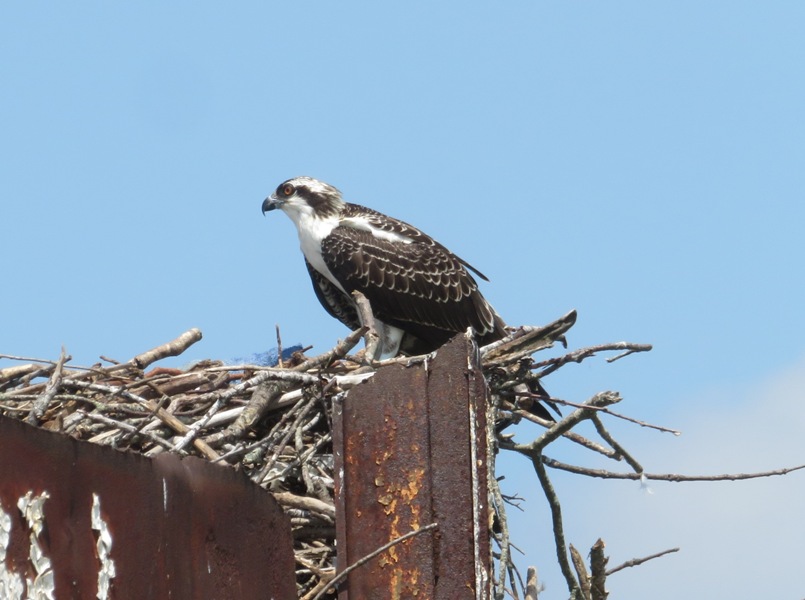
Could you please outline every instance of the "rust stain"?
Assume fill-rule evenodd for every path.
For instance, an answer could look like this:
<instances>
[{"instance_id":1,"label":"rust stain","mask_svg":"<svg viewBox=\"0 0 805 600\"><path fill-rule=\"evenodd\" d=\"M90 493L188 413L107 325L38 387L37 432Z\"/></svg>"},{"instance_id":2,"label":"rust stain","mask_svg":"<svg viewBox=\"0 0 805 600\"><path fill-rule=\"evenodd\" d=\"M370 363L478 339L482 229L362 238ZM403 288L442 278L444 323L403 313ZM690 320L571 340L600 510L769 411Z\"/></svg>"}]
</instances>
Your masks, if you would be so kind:
<instances>
[{"instance_id":1,"label":"rust stain","mask_svg":"<svg viewBox=\"0 0 805 600\"><path fill-rule=\"evenodd\" d=\"M457 589L476 590L476 556L482 561L479 572L488 572L490 558L486 524L488 516L485 464L485 391L482 375L467 371L476 352L470 341L461 336L439 350L432 362L408 367L392 365L381 368L369 382L351 390L334 417L334 448L339 472L336 525L338 532L339 565L348 565L390 541L430 523L439 522L439 533L429 532L397 544L351 573L339 592L339 600L384 600L388 598L425 598L443 600L455 597ZM472 444L479 449L475 456L470 451L472 431L477 432ZM481 532L477 541L472 532Z\"/></svg>"},{"instance_id":2,"label":"rust stain","mask_svg":"<svg viewBox=\"0 0 805 600\"><path fill-rule=\"evenodd\" d=\"M107 527L109 557L114 563L114 574L110 579L110 597L143 599L186 598L293 599L296 595L290 524L272 496L234 470L192 458L181 459L167 452L153 459L92 444L0 417L0 505L7 513L28 491L47 492L48 497L43 506L43 519L48 535L42 537L42 550L51 562L56 598L96 598L100 564L96 547L97 529L93 530L92 513L94 502L99 502L98 515ZM5 565L25 571L29 560L22 529L23 519L15 517L12 532L13 549Z\"/></svg>"}]
</instances>

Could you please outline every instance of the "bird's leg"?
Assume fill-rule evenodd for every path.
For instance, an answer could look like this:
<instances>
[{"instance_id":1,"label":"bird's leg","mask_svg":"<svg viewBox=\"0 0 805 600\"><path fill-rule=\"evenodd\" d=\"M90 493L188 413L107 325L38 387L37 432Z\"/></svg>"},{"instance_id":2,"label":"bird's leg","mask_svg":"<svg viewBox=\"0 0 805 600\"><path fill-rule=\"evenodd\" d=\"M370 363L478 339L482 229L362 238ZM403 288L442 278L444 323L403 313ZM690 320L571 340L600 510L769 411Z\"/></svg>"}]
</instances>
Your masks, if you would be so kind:
<instances>
[{"instance_id":1,"label":"bird's leg","mask_svg":"<svg viewBox=\"0 0 805 600\"><path fill-rule=\"evenodd\" d=\"M361 323L367 330L364 336L365 346L365 357L368 364L377 359L382 349L380 345L381 340L377 330L375 318L368 300L360 291L356 290L351 293L356 305L359 319Z\"/></svg>"}]
</instances>

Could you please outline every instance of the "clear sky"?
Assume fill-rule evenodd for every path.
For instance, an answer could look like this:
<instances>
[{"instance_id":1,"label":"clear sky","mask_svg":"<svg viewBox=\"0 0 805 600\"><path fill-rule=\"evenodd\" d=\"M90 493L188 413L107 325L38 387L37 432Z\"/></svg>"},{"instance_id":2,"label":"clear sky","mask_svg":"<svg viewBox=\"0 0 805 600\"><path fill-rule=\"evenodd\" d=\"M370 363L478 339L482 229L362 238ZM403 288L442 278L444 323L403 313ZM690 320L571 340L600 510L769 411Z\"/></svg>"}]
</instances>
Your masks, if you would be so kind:
<instances>
[{"instance_id":1,"label":"clear sky","mask_svg":"<svg viewBox=\"0 0 805 600\"><path fill-rule=\"evenodd\" d=\"M580 319L568 338L572 347L622 340L655 344L655 351L609 365L600 360L569 366L544 382L553 395L580 402L604 388L621 390L621 412L684 431L680 438L616 423L612 428L649 472L711 473L762 470L804 463L805 405L805 241L805 4L801 2L513 2L502 3L349 3L175 2L171 3L51 2L4 3L0 9L0 251L4 275L0 290L0 352L55 359L63 343L79 365L94 362L100 354L123 360L198 326L205 338L180 360L245 356L274 346L274 326L279 323L286 344L301 342L323 352L347 332L321 309L312 293L291 222L281 214L260 215L260 202L284 179L304 173L335 184L348 198L418 225L491 277L483 292L510 324L542 324L576 307ZM569 541L586 550L601 535L613 564L678 545L682 552L611 577L613 598L803 598L805 473L778 479L726 484L652 484L650 494L636 485L554 474L569 526ZM537 564L549 599L567 597L550 542L546 506L526 461L512 456L501 464L508 492L527 497L526 512L516 518L516 543L526 554L520 565ZM596 459L557 444L551 455L600 467ZM518 440L537 434L522 427Z\"/></svg>"}]
</instances>

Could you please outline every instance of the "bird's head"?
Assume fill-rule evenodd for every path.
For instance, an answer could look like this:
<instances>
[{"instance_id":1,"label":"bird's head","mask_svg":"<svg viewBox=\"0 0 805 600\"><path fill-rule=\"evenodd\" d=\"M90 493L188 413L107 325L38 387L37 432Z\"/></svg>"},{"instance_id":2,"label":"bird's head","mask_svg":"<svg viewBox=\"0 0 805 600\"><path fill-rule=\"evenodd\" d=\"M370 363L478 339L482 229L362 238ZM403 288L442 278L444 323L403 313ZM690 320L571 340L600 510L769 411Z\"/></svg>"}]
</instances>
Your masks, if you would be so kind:
<instances>
[{"instance_id":1,"label":"bird's head","mask_svg":"<svg viewBox=\"0 0 805 600\"><path fill-rule=\"evenodd\" d=\"M312 216L325 217L339 212L344 203L339 190L328 184L310 177L303 176L287 180L279 185L275 191L262 202L262 214L275 209L281 209L295 221L301 214L307 214Z\"/></svg>"}]
</instances>

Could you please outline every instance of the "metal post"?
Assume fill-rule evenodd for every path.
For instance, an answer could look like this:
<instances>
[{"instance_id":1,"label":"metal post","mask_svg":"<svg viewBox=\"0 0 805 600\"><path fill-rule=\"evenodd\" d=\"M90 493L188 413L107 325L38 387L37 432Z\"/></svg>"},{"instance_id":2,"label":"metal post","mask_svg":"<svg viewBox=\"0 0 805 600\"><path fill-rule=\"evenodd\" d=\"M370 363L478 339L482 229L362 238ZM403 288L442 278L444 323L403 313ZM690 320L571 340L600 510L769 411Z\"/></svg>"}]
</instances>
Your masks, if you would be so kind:
<instances>
[{"instance_id":1,"label":"metal post","mask_svg":"<svg viewBox=\"0 0 805 600\"><path fill-rule=\"evenodd\" d=\"M371 380L353 389L334 409L334 449L336 464L336 509L338 566L340 571L400 536L435 522L439 527L398 543L350 573L340 589L339 600L387 599L391 598L484 599L490 597L490 557L487 480L486 387L473 341L462 334L440 349L432 360L409 367L394 364L381 368Z\"/></svg>"}]
</instances>

